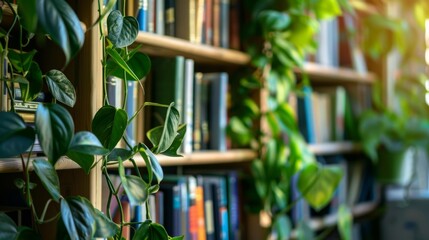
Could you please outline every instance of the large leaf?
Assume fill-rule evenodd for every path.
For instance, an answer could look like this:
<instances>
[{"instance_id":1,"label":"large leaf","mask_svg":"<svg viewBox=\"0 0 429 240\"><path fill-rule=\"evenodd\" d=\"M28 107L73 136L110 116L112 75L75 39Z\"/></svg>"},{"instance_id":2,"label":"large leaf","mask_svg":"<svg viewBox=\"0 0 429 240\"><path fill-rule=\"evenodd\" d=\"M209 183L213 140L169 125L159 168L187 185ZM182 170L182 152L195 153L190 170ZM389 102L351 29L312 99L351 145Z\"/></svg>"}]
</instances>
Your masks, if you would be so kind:
<instances>
[{"instance_id":1,"label":"large leaf","mask_svg":"<svg viewBox=\"0 0 429 240\"><path fill-rule=\"evenodd\" d=\"M24 84L20 83L21 94L24 101L31 101L35 99L39 94L42 91L43 85L42 73L39 66L35 61L31 62L31 63L29 71L26 76L26 81L27 79L28 83L29 84L25 83Z\"/></svg>"},{"instance_id":2,"label":"large leaf","mask_svg":"<svg viewBox=\"0 0 429 240\"><path fill-rule=\"evenodd\" d=\"M40 179L43 185L48 192L55 201L59 202L60 198L61 198L60 189L60 185L58 176L55 169L54 168L51 164L51 163L42 159L34 159L33 164L34 170Z\"/></svg>"},{"instance_id":3,"label":"large leaf","mask_svg":"<svg viewBox=\"0 0 429 240\"><path fill-rule=\"evenodd\" d=\"M164 175L163 174L163 170L156 157L145 144L140 144L139 147L139 152L145 161L148 170L150 182L148 183L150 184L152 180L152 172L155 176L158 184L162 181Z\"/></svg>"},{"instance_id":4,"label":"large leaf","mask_svg":"<svg viewBox=\"0 0 429 240\"><path fill-rule=\"evenodd\" d=\"M164 240L169 239L169 237L166 230L165 229L162 225L156 223L152 223L150 220L146 220L137 230L133 238L133 240Z\"/></svg>"},{"instance_id":5,"label":"large leaf","mask_svg":"<svg viewBox=\"0 0 429 240\"><path fill-rule=\"evenodd\" d=\"M110 161L118 161L119 158L124 159L128 159L132 157L133 156L133 152L127 149L120 148L116 148L111 151L112 152L108 155L107 160Z\"/></svg>"},{"instance_id":6,"label":"large leaf","mask_svg":"<svg viewBox=\"0 0 429 240\"><path fill-rule=\"evenodd\" d=\"M68 157L80 166L85 172L85 173L89 174L90 171L93 165L95 158L93 155L86 154L78 152L73 151L69 151L66 153L67 157Z\"/></svg>"},{"instance_id":7,"label":"large leaf","mask_svg":"<svg viewBox=\"0 0 429 240\"><path fill-rule=\"evenodd\" d=\"M111 57L112 61L129 75L132 79L137 81L140 80L136 74L133 71L126 61L117 51L117 50L111 48L107 48L106 50L107 54ZM128 79L127 77L126 79Z\"/></svg>"},{"instance_id":8,"label":"large leaf","mask_svg":"<svg viewBox=\"0 0 429 240\"><path fill-rule=\"evenodd\" d=\"M37 18L38 18L36 10L36 4L37 0L19 0L17 1L18 7L18 14L20 17L20 22L23 27L28 31L30 32L34 32L36 31L37 23Z\"/></svg>"},{"instance_id":9,"label":"large leaf","mask_svg":"<svg viewBox=\"0 0 429 240\"><path fill-rule=\"evenodd\" d=\"M0 112L0 158L16 156L24 152L34 143L35 139L35 133L33 128L26 126L24 121L18 114L11 112Z\"/></svg>"},{"instance_id":10,"label":"large leaf","mask_svg":"<svg viewBox=\"0 0 429 240\"><path fill-rule=\"evenodd\" d=\"M174 141L177 135L177 132L179 124L180 115L178 110L174 107L174 103L171 103L168 108L164 124L163 129L159 143L156 147L157 147L157 151L154 153L159 153L167 151L170 147Z\"/></svg>"},{"instance_id":11,"label":"large leaf","mask_svg":"<svg viewBox=\"0 0 429 240\"><path fill-rule=\"evenodd\" d=\"M2 212L0 212L0 240L6 240L15 239L17 235L18 231L17 230L17 226L15 223L9 216Z\"/></svg>"},{"instance_id":12,"label":"large leaf","mask_svg":"<svg viewBox=\"0 0 429 240\"><path fill-rule=\"evenodd\" d=\"M36 129L40 143L44 152L54 167L55 164L61 156L65 155L68 150L71 141L73 136L74 130L74 124L71 116L67 110L63 107L57 104L47 104L43 105L39 105L39 106L36 112L36 117L35 121Z\"/></svg>"},{"instance_id":13,"label":"large leaf","mask_svg":"<svg viewBox=\"0 0 429 240\"><path fill-rule=\"evenodd\" d=\"M123 64L121 60L120 62L110 59L107 62L107 76L115 76L121 79L124 79L128 81L144 79L143 78L147 75L151 68L151 62L149 57L141 52L138 52L131 56L126 62L126 65L120 65L119 63ZM124 74L124 66L127 66L129 70L136 75L136 79L131 77L130 74Z\"/></svg>"},{"instance_id":14,"label":"large leaf","mask_svg":"<svg viewBox=\"0 0 429 240\"><path fill-rule=\"evenodd\" d=\"M83 131L76 133L73 138L68 151L72 151L91 155L103 155L108 153L109 151L105 148L102 145L97 137L92 133L88 131Z\"/></svg>"},{"instance_id":15,"label":"large leaf","mask_svg":"<svg viewBox=\"0 0 429 240\"><path fill-rule=\"evenodd\" d=\"M337 0L317 0L315 1L314 2L314 11L318 19L325 19L330 18L341 15L341 9L339 4Z\"/></svg>"},{"instance_id":16,"label":"large leaf","mask_svg":"<svg viewBox=\"0 0 429 240\"><path fill-rule=\"evenodd\" d=\"M180 157L183 155L179 155L177 152L182 144L183 140L185 134L187 129L186 124L180 124L178 128L177 133L178 133L176 137L171 145L167 150L163 152L158 152L160 153L168 156L175 157ZM154 146L158 146L162 136L163 130L163 126L158 126L148 131L147 134L148 138Z\"/></svg>"},{"instance_id":17,"label":"large leaf","mask_svg":"<svg viewBox=\"0 0 429 240\"><path fill-rule=\"evenodd\" d=\"M82 197L69 197L61 200L61 217L65 227L71 240L88 239L92 239L93 237L96 224L93 213L94 213L93 208L89 201Z\"/></svg>"},{"instance_id":18,"label":"large leaf","mask_svg":"<svg viewBox=\"0 0 429 240\"><path fill-rule=\"evenodd\" d=\"M303 195L305 199L311 206L317 210L319 210L329 203L341 179L343 174L341 168L334 166L326 166L322 167L316 164L309 164L299 173L298 182L298 189Z\"/></svg>"},{"instance_id":19,"label":"large leaf","mask_svg":"<svg viewBox=\"0 0 429 240\"><path fill-rule=\"evenodd\" d=\"M94 216L96 225L96 230L94 236L94 237L99 238L107 238L111 237L116 234L117 230L118 230L118 226L104 215L102 212L97 209L93 209L95 214Z\"/></svg>"},{"instance_id":20,"label":"large leaf","mask_svg":"<svg viewBox=\"0 0 429 240\"><path fill-rule=\"evenodd\" d=\"M55 70L50 70L46 75L46 81L50 91L54 97L54 98L68 106L73 107L76 101L76 94L75 89L71 82L69 80L65 75L65 74L58 70L53 69Z\"/></svg>"},{"instance_id":21,"label":"large leaf","mask_svg":"<svg viewBox=\"0 0 429 240\"><path fill-rule=\"evenodd\" d=\"M115 10L110 13L107 19L108 35L108 39L116 46L114 47L120 48L128 46L132 44L135 40L138 34L138 24L137 20L133 17L127 16L124 18L119 10Z\"/></svg>"},{"instance_id":22,"label":"large leaf","mask_svg":"<svg viewBox=\"0 0 429 240\"><path fill-rule=\"evenodd\" d=\"M82 46L84 42L84 33L80 23L79 19L73 10L68 4L67 1L59 0L38 0L36 5L38 20L38 28L42 30L45 33L50 35L51 39L57 43L61 48L65 55L67 65L71 58L75 56Z\"/></svg>"},{"instance_id":23,"label":"large leaf","mask_svg":"<svg viewBox=\"0 0 429 240\"><path fill-rule=\"evenodd\" d=\"M105 148L112 150L120 140L124 134L126 129L128 120L127 113L121 109L117 109L112 106L103 106L96 114L92 122L92 131L97 137Z\"/></svg>"},{"instance_id":24,"label":"large leaf","mask_svg":"<svg viewBox=\"0 0 429 240\"><path fill-rule=\"evenodd\" d=\"M121 159L119 159L119 163L118 170L121 180L123 186L130 201L131 205L135 205L144 203L147 199L148 197L147 184L140 178L136 176L132 175L127 175L125 174L125 170Z\"/></svg>"}]
</instances>

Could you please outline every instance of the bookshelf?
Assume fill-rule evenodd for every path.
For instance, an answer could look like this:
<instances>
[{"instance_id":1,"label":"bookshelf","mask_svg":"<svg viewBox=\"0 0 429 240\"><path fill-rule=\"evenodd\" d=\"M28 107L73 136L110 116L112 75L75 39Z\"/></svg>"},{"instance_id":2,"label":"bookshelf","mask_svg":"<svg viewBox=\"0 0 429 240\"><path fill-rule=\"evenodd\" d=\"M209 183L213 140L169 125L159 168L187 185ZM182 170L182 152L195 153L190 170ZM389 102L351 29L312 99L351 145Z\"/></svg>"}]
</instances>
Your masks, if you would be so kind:
<instances>
[{"instance_id":1,"label":"bookshelf","mask_svg":"<svg viewBox=\"0 0 429 240\"><path fill-rule=\"evenodd\" d=\"M174 57L179 55L194 61L197 66L219 69L226 71L232 71L248 65L251 59L249 55L241 51L195 43L169 36L164 36L152 33L140 32L137 38L136 45L142 44L141 51L152 57ZM67 69L69 73L71 80L75 82L79 98L75 108L71 110L73 116L80 121L75 123L77 130L90 129L92 119L98 108L102 106L102 84L98 81L101 77L101 65L99 60L101 56L101 47L97 28L91 28L86 34L85 44L78 57ZM211 150L185 154L179 158L175 158L164 156L157 156L161 166L205 166L209 167L214 165L225 166L238 163L248 165L257 155L254 151L247 149L233 149L224 152ZM305 74L310 78L312 83L319 86L328 85L346 85L351 88L362 84L371 86L375 81L375 74L360 74L350 69L327 67L314 63L309 62L304 65L303 69L295 69L299 77ZM74 190L80 194L86 196L97 208L102 209L102 177L101 170L94 168L89 176L78 180L78 184L84 186L80 189ZM359 144L349 141L338 141L310 144L310 151L317 155L354 154L363 152ZM75 4L75 8L78 13L83 25L88 26L97 19L97 2L91 2L87 4ZM310 225L313 230L317 230L336 225L338 220L334 214L310 220ZM11 173L21 171L21 159L1 159L0 164L0 173ZM371 212L377 207L377 203L363 203L353 207L353 217L362 217ZM73 172L78 169L78 165L66 158L62 158L56 165L56 169ZM135 158L138 167L145 166L144 160L140 158ZM128 161L123 165L127 168L131 168L132 164ZM69 182L71 177L66 172L65 177ZM78 81L78 79L89 79L92 81ZM116 165L110 165L110 169L116 169Z\"/></svg>"}]
</instances>

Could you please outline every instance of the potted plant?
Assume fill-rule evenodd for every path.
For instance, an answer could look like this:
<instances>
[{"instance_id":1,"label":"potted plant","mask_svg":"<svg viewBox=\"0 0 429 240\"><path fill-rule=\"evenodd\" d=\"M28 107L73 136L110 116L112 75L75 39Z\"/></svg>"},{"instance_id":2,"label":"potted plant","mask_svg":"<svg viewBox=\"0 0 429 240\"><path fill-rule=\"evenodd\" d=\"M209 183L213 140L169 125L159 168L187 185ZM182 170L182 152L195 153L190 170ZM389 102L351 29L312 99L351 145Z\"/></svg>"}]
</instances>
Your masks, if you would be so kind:
<instances>
[{"instance_id":1,"label":"potted plant","mask_svg":"<svg viewBox=\"0 0 429 240\"><path fill-rule=\"evenodd\" d=\"M78 17L66 1L60 0L34 1L18 1L15 6L8 0L2 2L11 13L12 19L0 33L0 82L6 92L12 108L0 110L0 162L5 158L16 157L21 161L23 178L15 181L16 185L21 191L32 214L33 226L17 226L7 214L0 212L0 239L40 239L39 225L54 221L57 239L88 239L99 238L122 239L123 228L135 223L124 221L120 198L125 193L132 204L140 204L147 203L149 195L156 192L163 177L163 173L155 154L163 153L175 157L187 128L178 122L180 116L173 103L160 104L147 102L144 106L138 106L136 112L127 113L124 106L117 108L110 105L108 97L104 94L104 104L96 113L92 121L92 130L74 132L74 120L65 106L73 107L78 97L72 83L62 71L54 69L43 74L36 59L37 50L32 43L35 35L42 34L38 39L50 40L59 45L65 57L64 69L76 55L84 43L84 32ZM101 81L106 85L108 76L114 76L125 81L141 81L150 70L150 59L136 48L130 49L138 34L138 23L134 17L124 17L120 11L112 11L116 1L112 0L103 5L103 1L98 0L99 17L94 26L99 25L101 46L103 50L102 59L103 72ZM55 167L60 158L77 163L87 174L95 168L100 168L109 187L108 205L114 197L118 203L120 211L120 221L116 224L108 210L103 213L94 207L90 201L81 196L66 196L61 194L59 179ZM125 132L126 127L134 121L136 115L146 106L166 108L167 112L164 124L153 129L146 133L154 147L150 148L143 143L130 144ZM53 96L53 102L39 104L35 114L34 126L28 126L21 116L15 112L15 86L23 101L32 101L45 87ZM140 227L136 229L134 239L182 239L183 237L170 238L162 225L152 222L149 213L146 221L140 223ZM44 206L35 206L31 193L43 187L51 197ZM119 186L113 184L106 167L112 164L117 164L124 192L118 190ZM135 155L141 155L146 164L147 175L143 176L133 159ZM31 152L37 137L45 157L33 158ZM124 161L130 161L134 164L135 175L125 174ZM46 216L46 210L55 204L59 210L54 216ZM31 168L40 180L43 186L35 186ZM122 140L126 143L126 147L117 149L117 143ZM8 40L16 38L13 46ZM36 209L43 208L41 216Z\"/></svg>"}]
</instances>

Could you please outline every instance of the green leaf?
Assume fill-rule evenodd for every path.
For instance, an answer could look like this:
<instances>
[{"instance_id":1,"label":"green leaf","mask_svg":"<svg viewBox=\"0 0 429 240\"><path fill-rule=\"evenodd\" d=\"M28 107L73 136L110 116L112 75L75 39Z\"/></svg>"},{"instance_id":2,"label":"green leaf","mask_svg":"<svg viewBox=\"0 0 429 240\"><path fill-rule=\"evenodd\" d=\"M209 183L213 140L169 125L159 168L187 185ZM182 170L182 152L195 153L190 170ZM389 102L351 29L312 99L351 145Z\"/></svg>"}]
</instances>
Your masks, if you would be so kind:
<instances>
[{"instance_id":1,"label":"green leaf","mask_svg":"<svg viewBox=\"0 0 429 240\"><path fill-rule=\"evenodd\" d=\"M115 76L121 79L124 79L128 81L137 80L143 79L149 72L151 68L151 63L150 58L146 55L140 52L137 52L129 58L130 59L126 61L127 66L129 67L129 71L130 71L135 74L136 78L131 78L129 74L124 75L124 69L117 62L110 59L107 62L107 75L110 76Z\"/></svg>"},{"instance_id":2,"label":"green leaf","mask_svg":"<svg viewBox=\"0 0 429 240\"><path fill-rule=\"evenodd\" d=\"M278 11L270 10L266 10L264 11L263 11L259 14L258 19L260 22L263 28L266 32L277 31L283 31L290 25L291 21L290 16L286 13Z\"/></svg>"},{"instance_id":3,"label":"green leaf","mask_svg":"<svg viewBox=\"0 0 429 240\"><path fill-rule=\"evenodd\" d=\"M165 151L160 153L168 156L175 157L182 157L182 155L179 155L177 152L182 144L184 136L186 132L187 128L186 129L186 124L180 124L178 128L176 137L170 147ZM154 146L158 146L163 132L163 126L158 126L148 131L147 134L148 138Z\"/></svg>"},{"instance_id":4,"label":"green leaf","mask_svg":"<svg viewBox=\"0 0 429 240\"><path fill-rule=\"evenodd\" d=\"M41 71L39 66L35 61L31 62L30 68L28 74L26 75L26 79L29 83L20 84L21 92L22 97L24 101L31 101L35 99L42 90L43 86L42 72Z\"/></svg>"},{"instance_id":5,"label":"green leaf","mask_svg":"<svg viewBox=\"0 0 429 240\"><path fill-rule=\"evenodd\" d=\"M352 240L352 234L353 218L352 214L349 208L344 204L341 204L338 210L338 229L342 240Z\"/></svg>"},{"instance_id":6,"label":"green leaf","mask_svg":"<svg viewBox=\"0 0 429 240\"><path fill-rule=\"evenodd\" d=\"M86 239L92 239L96 225L94 217L94 211L92 206L90 202L86 199L82 197L78 196L76 197L70 197L61 200L61 217L65 227L71 240Z\"/></svg>"},{"instance_id":7,"label":"green leaf","mask_svg":"<svg viewBox=\"0 0 429 240\"><path fill-rule=\"evenodd\" d=\"M341 15L342 11L337 0L316 0L314 4L314 11L318 19L325 19L330 18Z\"/></svg>"},{"instance_id":8,"label":"green leaf","mask_svg":"<svg viewBox=\"0 0 429 240\"><path fill-rule=\"evenodd\" d=\"M32 51L28 52L21 52L17 50L13 49L9 49L8 54L8 58L10 62L15 70L20 73L26 75L29 70L34 56L37 52L37 51L33 49ZM27 1L30 2L35 0L30 0L32 1Z\"/></svg>"},{"instance_id":9,"label":"green leaf","mask_svg":"<svg viewBox=\"0 0 429 240\"><path fill-rule=\"evenodd\" d=\"M36 4L37 0L19 0L17 1L18 9L18 14L20 18L20 22L23 27L28 31L31 32L35 32L37 27L37 20L38 18L36 10Z\"/></svg>"},{"instance_id":10,"label":"green leaf","mask_svg":"<svg viewBox=\"0 0 429 240\"><path fill-rule=\"evenodd\" d=\"M73 107L76 101L76 94L75 89L71 82L69 80L65 75L65 74L58 70L53 69L55 70L50 70L46 75L46 81L50 91L52 94L54 98L68 106Z\"/></svg>"},{"instance_id":11,"label":"green leaf","mask_svg":"<svg viewBox=\"0 0 429 240\"><path fill-rule=\"evenodd\" d=\"M162 133L158 145L156 145L157 150L155 153L159 153L167 151L170 147L176 138L179 124L180 115L178 110L174 107L174 103L171 103L168 108L164 124Z\"/></svg>"},{"instance_id":12,"label":"green leaf","mask_svg":"<svg viewBox=\"0 0 429 240\"><path fill-rule=\"evenodd\" d=\"M152 223L150 220L146 220L137 230L133 238L133 240L165 240L169 239L169 237L165 229L162 225L156 223Z\"/></svg>"},{"instance_id":13,"label":"green leaf","mask_svg":"<svg viewBox=\"0 0 429 240\"><path fill-rule=\"evenodd\" d=\"M107 48L106 51L108 55L109 55L116 65L117 65L123 70L133 79L137 81L140 80L137 75L136 75L128 64L116 50L111 48Z\"/></svg>"},{"instance_id":14,"label":"green leaf","mask_svg":"<svg viewBox=\"0 0 429 240\"><path fill-rule=\"evenodd\" d=\"M74 124L71 116L69 112L63 107L57 104L49 104L39 105L36 113L35 121L36 129L39 141L45 154L54 167L55 164L61 156L65 155L68 150L71 141L73 137L74 129Z\"/></svg>"},{"instance_id":15,"label":"green leaf","mask_svg":"<svg viewBox=\"0 0 429 240\"><path fill-rule=\"evenodd\" d=\"M66 156L76 163L84 170L86 174L89 174L94 162L95 158L93 155L72 151L69 150L66 154Z\"/></svg>"},{"instance_id":16,"label":"green leaf","mask_svg":"<svg viewBox=\"0 0 429 240\"><path fill-rule=\"evenodd\" d=\"M122 109L117 109L112 106L104 106L99 109L94 118L92 122L92 131L97 137L105 148L112 150L120 140L124 134L126 129L128 120L127 113Z\"/></svg>"},{"instance_id":17,"label":"green leaf","mask_svg":"<svg viewBox=\"0 0 429 240\"><path fill-rule=\"evenodd\" d=\"M72 151L91 155L104 155L108 153L109 151L105 148L102 145L97 137L92 133L88 131L83 131L76 133L73 138L68 151Z\"/></svg>"},{"instance_id":18,"label":"green leaf","mask_svg":"<svg viewBox=\"0 0 429 240\"><path fill-rule=\"evenodd\" d=\"M150 150L147 146L143 144L139 144L139 152L145 161L149 174L152 175L152 172L155 176L158 184L162 181L164 175L163 174L163 170L156 157ZM152 177L150 176L149 179L150 179L149 184L151 183Z\"/></svg>"},{"instance_id":19,"label":"green leaf","mask_svg":"<svg viewBox=\"0 0 429 240\"><path fill-rule=\"evenodd\" d=\"M295 114L293 108L287 103L280 103L274 111L282 124L283 128L285 128L287 132L297 132L298 130Z\"/></svg>"},{"instance_id":20,"label":"green leaf","mask_svg":"<svg viewBox=\"0 0 429 240\"><path fill-rule=\"evenodd\" d=\"M241 146L247 145L248 144L252 141L253 137L251 130L246 125L239 117L234 116L230 118L228 128L227 127L228 134L232 139L233 141Z\"/></svg>"},{"instance_id":21,"label":"green leaf","mask_svg":"<svg viewBox=\"0 0 429 240\"><path fill-rule=\"evenodd\" d=\"M18 233L16 239L17 240L26 240L30 239L35 240L40 240L42 239L39 233L38 234L35 230L28 227L25 227L21 226L19 227L18 228Z\"/></svg>"},{"instance_id":22,"label":"green leaf","mask_svg":"<svg viewBox=\"0 0 429 240\"><path fill-rule=\"evenodd\" d=\"M107 19L108 35L108 39L113 43L115 47L119 48L126 47L132 44L135 40L138 34L138 24L137 20L133 17L127 16L124 18L119 10L115 10L110 13Z\"/></svg>"},{"instance_id":23,"label":"green leaf","mask_svg":"<svg viewBox=\"0 0 429 240\"><path fill-rule=\"evenodd\" d=\"M305 199L311 206L317 210L319 210L329 203L341 179L343 174L341 168L334 166L326 166L322 167L316 164L309 164L299 173L298 182L298 189L303 195Z\"/></svg>"},{"instance_id":24,"label":"green leaf","mask_svg":"<svg viewBox=\"0 0 429 240\"><path fill-rule=\"evenodd\" d=\"M38 0L36 5L38 20L38 26L42 31L50 36L52 40L60 46L65 55L66 61L66 65L75 56L82 46L84 42L84 33L80 23L79 19L73 10L66 1L60 0Z\"/></svg>"},{"instance_id":25,"label":"green leaf","mask_svg":"<svg viewBox=\"0 0 429 240\"><path fill-rule=\"evenodd\" d=\"M54 201L59 202L60 198L61 198L60 189L60 185L58 176L56 172L56 171L51 163L42 159L36 159L33 161L33 165L35 173L37 174L46 190L48 191Z\"/></svg>"},{"instance_id":26,"label":"green leaf","mask_svg":"<svg viewBox=\"0 0 429 240\"><path fill-rule=\"evenodd\" d=\"M133 156L133 152L127 149L120 148L116 148L112 150L112 151L108 156L107 161L118 161L119 156L122 159L128 159L132 157Z\"/></svg>"},{"instance_id":27,"label":"green leaf","mask_svg":"<svg viewBox=\"0 0 429 240\"><path fill-rule=\"evenodd\" d=\"M18 233L17 229L17 225L15 223L9 216L2 212L0 212L0 240L6 240L15 239Z\"/></svg>"},{"instance_id":28,"label":"green leaf","mask_svg":"<svg viewBox=\"0 0 429 240\"><path fill-rule=\"evenodd\" d=\"M287 215L282 215L276 218L273 224L275 230L277 234L277 239L289 239L291 233L292 227L291 221L290 220Z\"/></svg>"},{"instance_id":29,"label":"green leaf","mask_svg":"<svg viewBox=\"0 0 429 240\"><path fill-rule=\"evenodd\" d=\"M0 158L12 157L20 154L24 152L34 143L35 139L35 133L33 128L27 127L25 123L21 117L17 114L13 112L0 112Z\"/></svg>"},{"instance_id":30,"label":"green leaf","mask_svg":"<svg viewBox=\"0 0 429 240\"><path fill-rule=\"evenodd\" d=\"M121 180L123 186L130 201L131 205L135 205L144 203L147 199L148 198L147 185L142 179L136 176L132 175L127 175L125 174L125 170L121 159L119 159L118 164L119 162L118 170Z\"/></svg>"},{"instance_id":31,"label":"green leaf","mask_svg":"<svg viewBox=\"0 0 429 240\"><path fill-rule=\"evenodd\" d=\"M106 215L97 209L94 209L94 217L96 226L96 230L94 236L96 238L108 238L114 236L118 230L118 226L113 222L105 216Z\"/></svg>"},{"instance_id":32,"label":"green leaf","mask_svg":"<svg viewBox=\"0 0 429 240\"><path fill-rule=\"evenodd\" d=\"M298 223L297 232L297 239L300 240L312 240L316 239L315 236L314 231L309 225L306 221L302 221Z\"/></svg>"}]
</instances>

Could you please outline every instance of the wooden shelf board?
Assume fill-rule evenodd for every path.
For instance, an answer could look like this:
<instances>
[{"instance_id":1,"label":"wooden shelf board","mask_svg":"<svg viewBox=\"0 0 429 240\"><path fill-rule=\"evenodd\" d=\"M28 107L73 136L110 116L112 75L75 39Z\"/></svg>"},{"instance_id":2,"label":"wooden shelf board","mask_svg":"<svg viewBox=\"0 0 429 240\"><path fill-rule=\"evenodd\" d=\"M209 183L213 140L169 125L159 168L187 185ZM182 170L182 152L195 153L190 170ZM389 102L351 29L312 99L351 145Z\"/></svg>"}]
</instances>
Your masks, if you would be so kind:
<instances>
[{"instance_id":1,"label":"wooden shelf board","mask_svg":"<svg viewBox=\"0 0 429 240\"><path fill-rule=\"evenodd\" d=\"M21 160L18 158L0 158L0 173L15 172L20 172L22 171L22 167ZM73 161L66 157L62 157L57 163L56 162L55 169L59 170L70 169L77 169L81 167ZM43 159L47 160L46 157L33 157L30 159Z\"/></svg>"},{"instance_id":2,"label":"wooden shelf board","mask_svg":"<svg viewBox=\"0 0 429 240\"><path fill-rule=\"evenodd\" d=\"M361 145L353 142L345 141L347 142L331 142L314 144L310 144L309 147L310 151L316 155L328 155L332 154L351 153L357 153L362 151L362 149Z\"/></svg>"},{"instance_id":3,"label":"wooden shelf board","mask_svg":"<svg viewBox=\"0 0 429 240\"><path fill-rule=\"evenodd\" d=\"M325 228L330 227L337 225L338 221L338 217L336 213L335 214L331 214L324 217L311 219L308 223L310 227L313 231L317 231ZM352 213L353 219L359 218L364 216L372 212L378 207L378 203L376 202L363 202L365 203L360 203L356 205L352 208ZM297 234L296 230L295 229L292 233L292 238L296 240Z\"/></svg>"},{"instance_id":4,"label":"wooden shelf board","mask_svg":"<svg viewBox=\"0 0 429 240\"><path fill-rule=\"evenodd\" d=\"M365 74L361 74L357 72L352 69L344 68L338 68L323 66L319 64L311 62L307 62L304 66L303 70L298 69L297 68L295 72L302 76L303 72L307 74L311 80L311 82L320 83L333 83L337 84L342 83L346 84L349 83L361 83L370 84L374 83L376 79L375 75L371 73Z\"/></svg>"},{"instance_id":5,"label":"wooden shelf board","mask_svg":"<svg viewBox=\"0 0 429 240\"><path fill-rule=\"evenodd\" d=\"M241 150L229 150L225 152L209 151L205 151L197 152L190 154L186 154L181 157L170 157L162 155L157 156L159 163L163 166L172 166L195 165L225 164L249 162L256 158L256 153L251 150ZM139 167L145 166L144 160L140 157L136 157L135 160ZM124 167L133 167L132 163L128 161L124 162ZM116 168L116 165L111 165L110 168Z\"/></svg>"},{"instance_id":6,"label":"wooden shelf board","mask_svg":"<svg viewBox=\"0 0 429 240\"><path fill-rule=\"evenodd\" d=\"M195 44L188 41L177 38L144 32L139 32L136 42L138 44L142 44L141 51L152 56L172 57L178 55L193 59L198 63L202 63L214 65L218 64L225 65L233 65L237 66L250 64L250 57L246 54L239 51L199 44Z\"/></svg>"}]
</instances>

